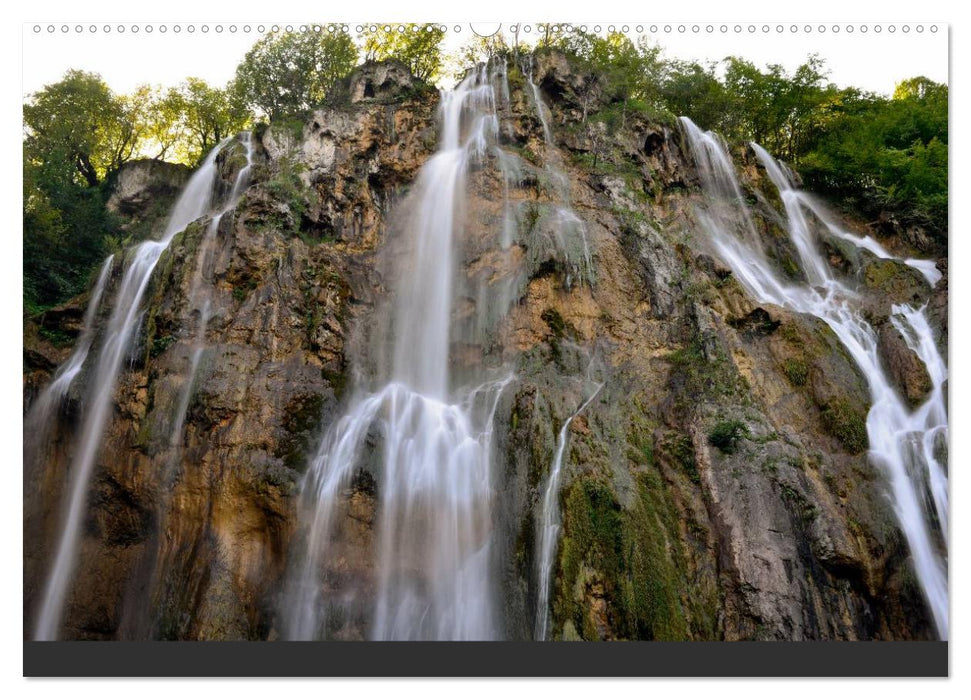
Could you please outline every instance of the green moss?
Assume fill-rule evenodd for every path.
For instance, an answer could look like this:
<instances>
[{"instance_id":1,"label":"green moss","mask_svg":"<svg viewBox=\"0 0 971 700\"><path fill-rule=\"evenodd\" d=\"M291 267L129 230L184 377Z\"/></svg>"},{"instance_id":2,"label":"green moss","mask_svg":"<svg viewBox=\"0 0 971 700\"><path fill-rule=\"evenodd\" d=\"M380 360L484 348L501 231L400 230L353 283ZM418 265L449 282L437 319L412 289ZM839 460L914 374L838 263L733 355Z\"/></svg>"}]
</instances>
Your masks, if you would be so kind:
<instances>
[{"instance_id":1,"label":"green moss","mask_svg":"<svg viewBox=\"0 0 971 700\"><path fill-rule=\"evenodd\" d=\"M57 348L61 348L70 347L74 342L76 337L58 328L49 328L41 327L38 332L46 340Z\"/></svg>"},{"instance_id":2,"label":"green moss","mask_svg":"<svg viewBox=\"0 0 971 700\"><path fill-rule=\"evenodd\" d=\"M176 338L171 335L166 335L157 337L152 340L149 355L153 359L165 352L168 348L176 342Z\"/></svg>"},{"instance_id":3,"label":"green moss","mask_svg":"<svg viewBox=\"0 0 971 700\"><path fill-rule=\"evenodd\" d=\"M682 591L687 592L686 567L679 539L675 512L667 498L663 482L653 473L647 473L638 479L637 500L624 525L622 536L624 560L624 571L620 581L620 596L627 636L638 639L669 640L685 640L691 637L688 620L681 598Z\"/></svg>"},{"instance_id":4,"label":"green moss","mask_svg":"<svg viewBox=\"0 0 971 700\"><path fill-rule=\"evenodd\" d=\"M708 621L700 622L697 632L693 632L683 598L691 595L685 557L680 539L678 517L665 484L656 472L652 470L638 475L636 497L631 508L623 510L607 486L588 477L582 477L571 485L564 502L564 528L553 618L561 627L563 635L580 633L583 639L598 639L597 624L584 600L588 581L602 583L607 606L607 623L618 638L680 640L710 636L712 628ZM705 606L712 605L705 595Z\"/></svg>"},{"instance_id":5,"label":"green moss","mask_svg":"<svg viewBox=\"0 0 971 700\"><path fill-rule=\"evenodd\" d=\"M864 280L866 285L871 288L879 288L888 282L897 272L899 268L895 260L876 260L866 266L864 274Z\"/></svg>"},{"instance_id":6,"label":"green moss","mask_svg":"<svg viewBox=\"0 0 971 700\"><path fill-rule=\"evenodd\" d=\"M712 428L708 435L708 439L709 443L717 448L722 452L726 454L734 454L737 450L739 441L749 436L749 432L744 422L732 419L718 422Z\"/></svg>"},{"instance_id":7,"label":"green moss","mask_svg":"<svg viewBox=\"0 0 971 700\"><path fill-rule=\"evenodd\" d=\"M342 397L347 385L347 372L341 371L329 370L322 367L321 373L322 378L332 387L335 395L339 400Z\"/></svg>"},{"instance_id":8,"label":"green moss","mask_svg":"<svg viewBox=\"0 0 971 700\"><path fill-rule=\"evenodd\" d=\"M618 220L620 232L626 236L639 236L643 226L649 224L646 216L642 211L632 210L619 207L613 207L612 212Z\"/></svg>"},{"instance_id":9,"label":"green moss","mask_svg":"<svg viewBox=\"0 0 971 700\"><path fill-rule=\"evenodd\" d=\"M267 191L278 201L286 205L292 217L292 222L295 230L299 232L301 221L315 194L304 185L299 176L307 169L303 163L296 163L287 157L279 159L278 169L273 178L266 182ZM281 226L284 222L278 222L273 222Z\"/></svg>"},{"instance_id":10,"label":"green moss","mask_svg":"<svg viewBox=\"0 0 971 700\"><path fill-rule=\"evenodd\" d=\"M256 289L259 285L259 280L254 277L248 277L244 280L239 280L233 289L232 296L236 302L241 303L248 297L250 293Z\"/></svg>"},{"instance_id":11,"label":"green moss","mask_svg":"<svg viewBox=\"0 0 971 700\"><path fill-rule=\"evenodd\" d=\"M822 418L827 431L839 440L850 453L857 454L865 451L869 448L865 413L855 408L846 399L835 399L827 404L822 412Z\"/></svg>"},{"instance_id":12,"label":"green moss","mask_svg":"<svg viewBox=\"0 0 971 700\"><path fill-rule=\"evenodd\" d=\"M788 255L784 255L781 260L783 270L788 277L792 279L798 279L801 273L801 271L798 265L792 257Z\"/></svg>"},{"instance_id":13,"label":"green moss","mask_svg":"<svg viewBox=\"0 0 971 700\"><path fill-rule=\"evenodd\" d=\"M810 369L809 365L805 360L793 358L791 358L784 361L783 366L783 370L788 379L793 386L805 386L808 380Z\"/></svg>"},{"instance_id":14,"label":"green moss","mask_svg":"<svg viewBox=\"0 0 971 700\"><path fill-rule=\"evenodd\" d=\"M606 579L606 596L611 597L611 584L617 581L623 548L620 507L609 490L604 485L582 477L574 482L566 496L563 509L564 517L564 532L561 544L559 590L554 605L554 617L561 621L572 620L576 628L582 631L586 639L597 638L588 636L584 619L586 610L581 601L576 601L574 590L584 565L600 572Z\"/></svg>"},{"instance_id":15,"label":"green moss","mask_svg":"<svg viewBox=\"0 0 971 700\"><path fill-rule=\"evenodd\" d=\"M700 480L692 439L687 435L675 433L666 433L661 442L661 447L665 455L671 463L686 475L692 483L699 484Z\"/></svg>"},{"instance_id":16,"label":"green moss","mask_svg":"<svg viewBox=\"0 0 971 700\"><path fill-rule=\"evenodd\" d=\"M524 229L524 233L528 235L534 232L542 214L540 207L534 202L528 202L524 208L522 220Z\"/></svg>"},{"instance_id":17,"label":"green moss","mask_svg":"<svg viewBox=\"0 0 971 700\"><path fill-rule=\"evenodd\" d=\"M715 398L732 395L738 388L737 376L731 363L725 355L717 349L710 353L706 353L704 340L699 336L695 336L683 347L667 355L665 359L672 366L671 385L678 396L680 407L689 408L703 398Z\"/></svg>"},{"instance_id":18,"label":"green moss","mask_svg":"<svg viewBox=\"0 0 971 700\"><path fill-rule=\"evenodd\" d=\"M803 494L786 484L780 484L781 494L783 499L790 508L790 512L798 516L807 524L812 522L818 515L818 509L815 504L809 502Z\"/></svg>"},{"instance_id":19,"label":"green moss","mask_svg":"<svg viewBox=\"0 0 971 700\"><path fill-rule=\"evenodd\" d=\"M563 338L567 329L567 325L561 314L556 309L548 308L541 313L541 318L547 325L554 337L559 338Z\"/></svg>"}]
</instances>

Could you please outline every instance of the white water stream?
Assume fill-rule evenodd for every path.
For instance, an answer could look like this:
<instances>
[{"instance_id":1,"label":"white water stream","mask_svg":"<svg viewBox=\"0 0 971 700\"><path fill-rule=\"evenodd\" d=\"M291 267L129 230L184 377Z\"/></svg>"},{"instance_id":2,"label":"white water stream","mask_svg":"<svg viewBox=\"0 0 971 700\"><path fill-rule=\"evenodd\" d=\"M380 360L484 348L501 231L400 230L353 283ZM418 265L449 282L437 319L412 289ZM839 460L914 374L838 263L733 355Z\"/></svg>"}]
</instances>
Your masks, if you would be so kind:
<instances>
[{"instance_id":1,"label":"white water stream","mask_svg":"<svg viewBox=\"0 0 971 700\"><path fill-rule=\"evenodd\" d=\"M559 503L559 496L562 468L569 436L569 428L574 419L587 408L603 387L602 383L597 385L593 392L564 422L559 432L554 456L544 493L539 530L539 540L537 568L538 591L535 636L536 641L545 641L548 633L550 594L553 571L554 556L562 523Z\"/></svg>"},{"instance_id":2,"label":"white water stream","mask_svg":"<svg viewBox=\"0 0 971 700\"><path fill-rule=\"evenodd\" d=\"M493 416L501 394L511 378L486 382L471 390L451 390L449 364L456 245L462 229L461 210L470 163L485 157L498 132L493 85L484 68L469 75L453 92L444 93L440 109L442 128L440 148L420 170L406 232L409 253L397 261L400 281L396 290L391 378L381 389L352 401L346 413L327 432L302 486L308 526L306 555L297 568L286 603L285 635L293 640L326 637L328 613L339 604L322 590L346 491L370 449L369 437L378 436L378 486L376 591L369 637L378 640L440 639L449 640L489 640L497 635L491 556Z\"/></svg>"},{"instance_id":3,"label":"white water stream","mask_svg":"<svg viewBox=\"0 0 971 700\"><path fill-rule=\"evenodd\" d=\"M103 331L95 369L89 385L79 437L71 461L60 534L42 597L34 634L36 640L53 640L57 638L65 604L75 573L89 486L101 445L103 434L114 405L114 393L122 367L141 317L141 302L156 264L175 236L190 223L208 212L212 204L212 194L217 175L216 158L228 140L215 147L186 185L176 203L160 240L143 242L127 253L125 261L127 266L111 302L111 314Z\"/></svg>"},{"instance_id":4,"label":"white water stream","mask_svg":"<svg viewBox=\"0 0 971 700\"><path fill-rule=\"evenodd\" d=\"M812 315L824 321L834 331L868 381L872 403L867 419L870 462L886 476L893 506L911 552L914 568L941 638L948 639L947 531L947 468L936 448L940 440L946 444L947 426L946 397L942 388L948 372L935 344L924 310L899 305L892 308L891 320L927 368L934 388L924 403L913 411L894 387L880 361L876 333L859 309L857 292L830 267L806 218L808 212L823 221L831 234L867 248L880 257L892 257L874 241L853 236L840 230L812 199L793 187L789 174L763 149L753 143L754 151L778 190L784 205L788 231L809 284L789 282L773 268L761 248L738 184L735 168L720 139L697 128L688 118L681 119L708 201L698 216L710 235L714 248L754 299ZM941 277L929 261L904 260L932 282Z\"/></svg>"}]
</instances>

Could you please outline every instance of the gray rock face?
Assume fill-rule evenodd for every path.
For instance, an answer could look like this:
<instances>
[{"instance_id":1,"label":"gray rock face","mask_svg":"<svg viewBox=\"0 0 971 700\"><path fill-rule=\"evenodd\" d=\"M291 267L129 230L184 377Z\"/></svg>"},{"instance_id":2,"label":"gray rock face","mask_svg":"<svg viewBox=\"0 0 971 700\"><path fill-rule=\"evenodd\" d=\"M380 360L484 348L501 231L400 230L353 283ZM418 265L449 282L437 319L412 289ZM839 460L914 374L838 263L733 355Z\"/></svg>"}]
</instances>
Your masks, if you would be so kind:
<instances>
[{"instance_id":1,"label":"gray rock face","mask_svg":"<svg viewBox=\"0 0 971 700\"><path fill-rule=\"evenodd\" d=\"M890 375L895 382L899 390L913 408L920 405L927 397L932 388L931 380L926 368L914 352L908 347L904 338L892 324L886 323L881 327L878 340L881 357Z\"/></svg>"},{"instance_id":2,"label":"gray rock face","mask_svg":"<svg viewBox=\"0 0 971 700\"><path fill-rule=\"evenodd\" d=\"M355 71L352 75L350 83L350 99L353 104L366 101L385 101L398 99L415 87L417 81L410 73L406 66L396 61L382 61L384 62L366 64Z\"/></svg>"},{"instance_id":3,"label":"gray rock face","mask_svg":"<svg viewBox=\"0 0 971 700\"><path fill-rule=\"evenodd\" d=\"M192 171L185 166L152 159L131 161L124 164L118 173L114 188L106 204L109 210L133 221L140 221L150 216L158 216L158 212L172 202L188 179Z\"/></svg>"}]
</instances>

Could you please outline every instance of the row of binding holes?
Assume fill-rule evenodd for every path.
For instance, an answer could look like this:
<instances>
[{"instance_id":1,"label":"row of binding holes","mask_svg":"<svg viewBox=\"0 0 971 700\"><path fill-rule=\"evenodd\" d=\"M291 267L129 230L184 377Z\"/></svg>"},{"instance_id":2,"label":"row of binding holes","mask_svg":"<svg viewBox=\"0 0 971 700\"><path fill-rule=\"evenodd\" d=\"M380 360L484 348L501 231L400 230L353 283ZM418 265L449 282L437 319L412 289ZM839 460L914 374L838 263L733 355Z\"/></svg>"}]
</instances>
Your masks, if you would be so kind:
<instances>
[{"instance_id":1,"label":"row of binding holes","mask_svg":"<svg viewBox=\"0 0 971 700\"><path fill-rule=\"evenodd\" d=\"M925 31L925 25L824 25L770 24L756 25L669 24L661 25L587 25L558 24L551 28L554 34L570 33L575 31L601 33L605 28L607 32L635 33L668 34L716 34L746 34L845 33L895 33L899 31L905 34L914 31L919 34ZM33 25L33 33L78 33L132 34L157 32L164 34L170 31L176 34L183 32L207 34L211 31L220 34L227 30L229 34L246 33L309 32L349 32L351 28L346 24L308 25L191 25L101 25L50 25ZM353 27L357 33L373 33L379 31L431 31L437 26L443 31L450 31L447 25L368 25L360 24ZM527 34L546 32L545 28L531 25L505 24L509 31ZM462 25L454 25L451 30L458 33L463 31ZM926 28L932 33L938 33L938 26L932 25Z\"/></svg>"},{"instance_id":2,"label":"row of binding holes","mask_svg":"<svg viewBox=\"0 0 971 700\"><path fill-rule=\"evenodd\" d=\"M170 32L177 34L184 32L191 34L198 32L205 34L212 32L219 34L226 32L233 34L240 32L248 34L255 32L259 34L286 32L338 32L349 33L350 27L345 24L309 25L216 25L212 26L208 25L160 25L156 27L152 25L93 25L85 26L80 24L72 26L66 24L58 26L48 24L45 31L52 34L57 32L64 33L99 33L136 34L141 31L150 34L156 31L162 34ZM33 33L42 33L45 29L40 25L33 25Z\"/></svg>"}]
</instances>

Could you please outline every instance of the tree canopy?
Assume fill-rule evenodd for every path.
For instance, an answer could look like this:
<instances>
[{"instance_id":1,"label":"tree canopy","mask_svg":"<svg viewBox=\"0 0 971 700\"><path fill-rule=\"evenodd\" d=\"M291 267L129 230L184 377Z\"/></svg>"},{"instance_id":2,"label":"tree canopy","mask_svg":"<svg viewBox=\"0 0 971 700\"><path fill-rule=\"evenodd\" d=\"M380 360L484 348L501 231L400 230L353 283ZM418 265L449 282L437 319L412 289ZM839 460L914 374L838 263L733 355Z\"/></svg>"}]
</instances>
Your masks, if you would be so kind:
<instances>
[{"instance_id":1,"label":"tree canopy","mask_svg":"<svg viewBox=\"0 0 971 700\"><path fill-rule=\"evenodd\" d=\"M436 79L443 64L443 52L442 45L445 35L445 30L437 24L396 24L394 25L376 25L361 36L363 43L365 60L372 61L392 58L403 62L415 77L427 82Z\"/></svg>"},{"instance_id":2,"label":"tree canopy","mask_svg":"<svg viewBox=\"0 0 971 700\"><path fill-rule=\"evenodd\" d=\"M346 32L309 30L302 32L280 32L268 35L256 43L238 66L233 84L233 93L248 107L272 120L304 112L322 103L327 95L357 64L359 50Z\"/></svg>"},{"instance_id":3,"label":"tree canopy","mask_svg":"<svg viewBox=\"0 0 971 700\"><path fill-rule=\"evenodd\" d=\"M500 33L490 38L474 37L450 58L443 53L445 30L438 24L372 25L355 40L346 31L311 24L305 32L276 32L260 39L243 57L230 84L219 88L193 76L172 87L142 85L128 95L115 94L97 74L73 70L28 98L24 106L24 307L33 311L61 302L82 290L90 273L123 235L104 205L112 175L132 158L156 158L196 165L214 145L258 119L281 120L301 115L332 97L359 60L398 59L420 80L434 81L446 75L446 59L459 76L474 62L530 52L515 26L510 47ZM808 186L875 218L888 216L906 225L918 224L942 241L947 241L948 88L921 75L901 82L890 98L830 83L824 62L814 55L790 72L778 64L761 67L736 56L705 65L663 57L658 46L617 33L598 35L540 24L534 34L538 50L559 49L590 70L589 100L583 104L583 123L595 147L594 166L609 167L598 161L611 133L625 126L632 112L667 120L686 114L704 128L719 131L731 142L755 141L798 168Z\"/></svg>"},{"instance_id":4,"label":"tree canopy","mask_svg":"<svg viewBox=\"0 0 971 700\"><path fill-rule=\"evenodd\" d=\"M611 128L631 110L690 117L703 128L717 131L733 142L755 141L799 169L809 187L826 194L867 216L894 219L905 225L918 224L946 244L947 222L947 170L948 88L921 75L901 82L890 98L830 83L824 61L814 54L790 72L776 63L763 68L736 56L706 65L663 58L657 48L643 42L635 44L623 35L596 36L579 32L559 34L541 29L539 45L558 48L597 72L606 83L612 102L588 118L607 123Z\"/></svg>"}]
</instances>

